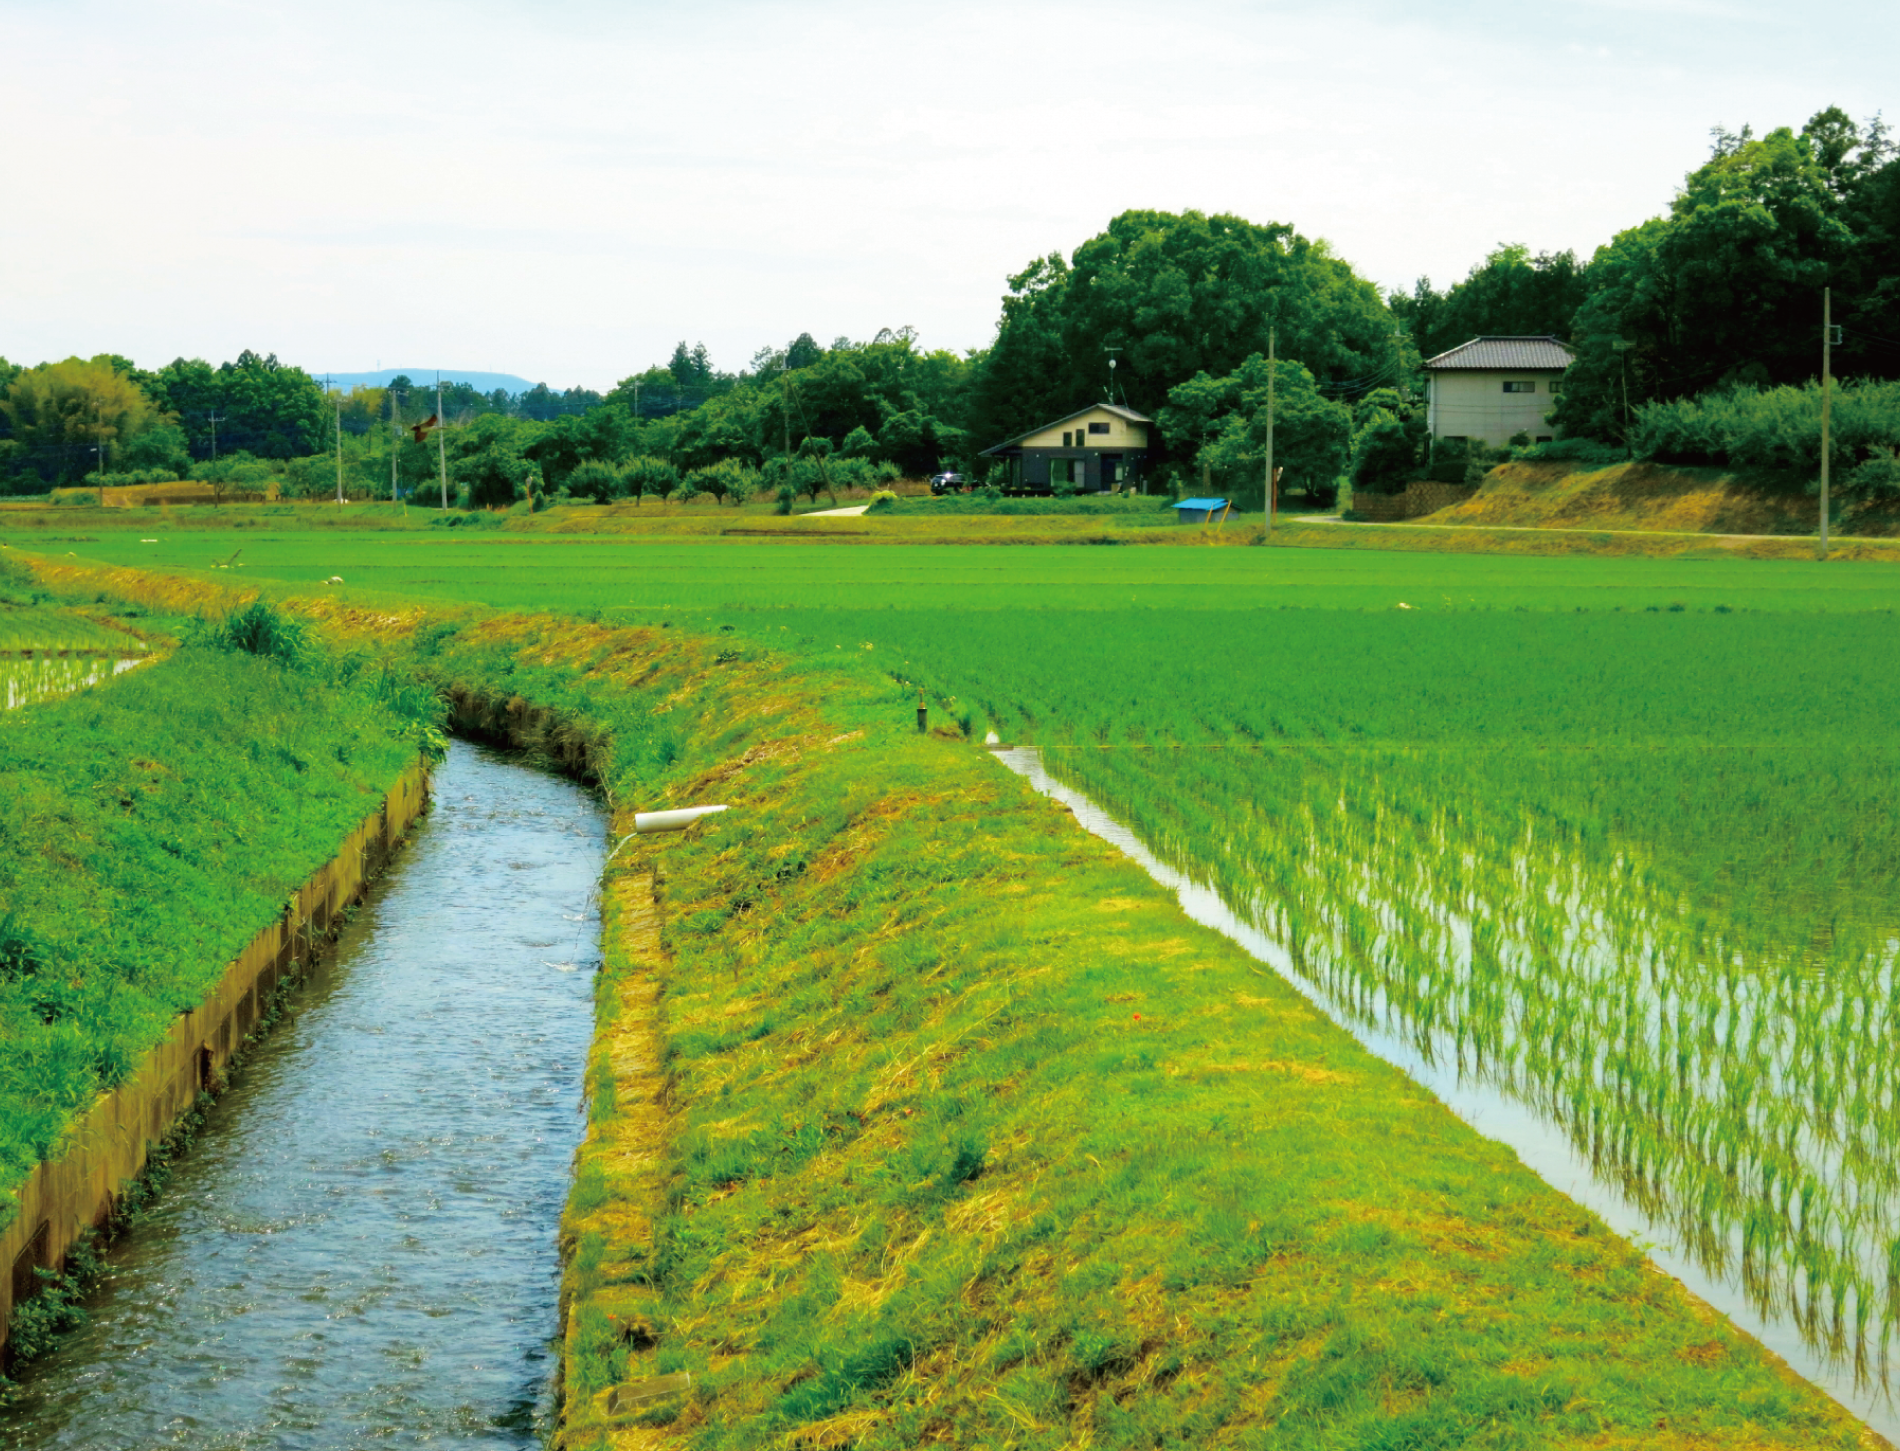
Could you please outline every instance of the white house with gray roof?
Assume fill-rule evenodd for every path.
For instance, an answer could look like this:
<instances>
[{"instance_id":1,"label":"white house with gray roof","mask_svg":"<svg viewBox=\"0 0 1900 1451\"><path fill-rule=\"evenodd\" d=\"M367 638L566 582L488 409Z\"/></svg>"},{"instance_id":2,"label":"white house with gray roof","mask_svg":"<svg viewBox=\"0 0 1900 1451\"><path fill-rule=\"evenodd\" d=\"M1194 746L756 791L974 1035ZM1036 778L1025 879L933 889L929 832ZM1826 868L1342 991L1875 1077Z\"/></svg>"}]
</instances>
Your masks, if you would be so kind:
<instances>
[{"instance_id":1,"label":"white house with gray roof","mask_svg":"<svg viewBox=\"0 0 1900 1451\"><path fill-rule=\"evenodd\" d=\"M1480 336L1423 363L1428 382L1428 429L1433 438L1478 440L1496 448L1521 432L1538 442L1551 440L1555 432L1545 417L1556 405L1560 381L1574 354L1555 336Z\"/></svg>"}]
</instances>

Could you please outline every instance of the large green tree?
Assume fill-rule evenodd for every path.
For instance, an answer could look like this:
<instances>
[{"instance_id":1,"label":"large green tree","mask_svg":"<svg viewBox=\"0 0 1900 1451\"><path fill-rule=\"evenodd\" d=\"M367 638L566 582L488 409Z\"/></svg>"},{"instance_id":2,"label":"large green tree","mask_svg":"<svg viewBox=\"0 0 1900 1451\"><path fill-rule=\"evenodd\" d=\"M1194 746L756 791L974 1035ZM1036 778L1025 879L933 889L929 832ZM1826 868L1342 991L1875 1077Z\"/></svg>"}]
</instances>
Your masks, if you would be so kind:
<instances>
[{"instance_id":1,"label":"large green tree","mask_svg":"<svg viewBox=\"0 0 1900 1451\"><path fill-rule=\"evenodd\" d=\"M12 459L39 484L71 482L101 467L112 468L119 452L147 429L162 421L157 409L129 372L116 366L113 357L103 355L86 361L76 357L14 372L0 401L0 414L16 447Z\"/></svg>"},{"instance_id":2,"label":"large green tree","mask_svg":"<svg viewBox=\"0 0 1900 1451\"><path fill-rule=\"evenodd\" d=\"M967 454L967 433L962 425L969 380L969 362L949 352L918 350L911 330L884 331L868 343L840 340L801 368L784 366L785 354L766 355L759 369L691 413L665 421L666 436L642 432L642 447L668 456L685 469L700 469L728 457L756 466L807 439L822 439L834 450L843 450L847 438L862 456L893 461L910 473L923 473Z\"/></svg>"},{"instance_id":3,"label":"large green tree","mask_svg":"<svg viewBox=\"0 0 1900 1451\"><path fill-rule=\"evenodd\" d=\"M1258 353L1244 360L1231 374L1217 378L1203 372L1174 387L1156 419L1178 452L1195 468L1206 464L1212 485L1248 503L1256 503L1264 496L1269 366ZM1323 391L1311 371L1299 363L1281 359L1272 366L1274 460L1283 491L1302 491L1322 503L1332 502L1352 455L1353 421L1351 410Z\"/></svg>"},{"instance_id":4,"label":"large green tree","mask_svg":"<svg viewBox=\"0 0 1900 1451\"><path fill-rule=\"evenodd\" d=\"M1109 395L1112 374L1113 399L1150 414L1167 403L1171 389L1200 373L1217 378L1233 374L1252 354L1266 354L1270 331L1276 333L1279 356L1301 362L1325 390L1364 389L1398 380L1409 366L1411 347L1376 289L1320 241L1307 239L1286 223L1257 224L1229 215L1129 210L1076 249L1069 263L1047 257L1012 279L995 345L985 360L975 413L979 444L992 443Z\"/></svg>"},{"instance_id":5,"label":"large green tree","mask_svg":"<svg viewBox=\"0 0 1900 1451\"><path fill-rule=\"evenodd\" d=\"M1555 415L1567 433L1622 439L1635 409L1648 400L1675 398L1730 384L1798 384L1818 372L1822 288L1853 279L1866 250L1853 225L1882 172L1884 136L1865 137L1839 110L1819 112L1799 134L1784 126L1758 138L1749 131L1717 133L1710 159L1689 175L1667 214L1618 234L1589 264L1589 293L1576 317L1572 340L1578 351ZM1878 283L1862 278L1861 286L1871 292ZM1849 314L1857 300L1843 295Z\"/></svg>"},{"instance_id":6,"label":"large green tree","mask_svg":"<svg viewBox=\"0 0 1900 1451\"><path fill-rule=\"evenodd\" d=\"M1445 293L1436 292L1427 278L1421 278L1410 295L1394 293L1388 301L1392 310L1407 326L1422 357L1429 358L1480 335L1552 335L1567 337L1587 293L1587 272L1571 251L1533 255L1523 244L1502 244Z\"/></svg>"},{"instance_id":7,"label":"large green tree","mask_svg":"<svg viewBox=\"0 0 1900 1451\"><path fill-rule=\"evenodd\" d=\"M202 359L176 359L152 375L151 390L158 404L175 415L185 431L194 459L210 459L214 453L246 452L258 458L285 459L320 451L330 440L332 417L322 386L301 369L280 363L275 354L262 355L246 349L237 359L214 368Z\"/></svg>"}]
</instances>

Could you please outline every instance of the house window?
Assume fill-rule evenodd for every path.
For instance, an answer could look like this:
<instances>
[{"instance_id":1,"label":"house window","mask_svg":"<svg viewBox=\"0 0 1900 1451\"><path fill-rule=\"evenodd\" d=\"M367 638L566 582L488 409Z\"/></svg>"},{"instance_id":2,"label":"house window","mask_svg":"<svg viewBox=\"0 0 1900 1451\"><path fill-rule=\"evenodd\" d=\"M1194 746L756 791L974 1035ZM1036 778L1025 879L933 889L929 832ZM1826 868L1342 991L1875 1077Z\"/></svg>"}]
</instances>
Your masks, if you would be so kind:
<instances>
[{"instance_id":1,"label":"house window","mask_svg":"<svg viewBox=\"0 0 1900 1451\"><path fill-rule=\"evenodd\" d=\"M1089 422L1087 432L1091 435L1106 435L1110 433L1110 425L1106 422Z\"/></svg>"},{"instance_id":2,"label":"house window","mask_svg":"<svg viewBox=\"0 0 1900 1451\"><path fill-rule=\"evenodd\" d=\"M1549 382L1547 386L1550 393L1554 395L1561 391L1561 380L1553 378Z\"/></svg>"},{"instance_id":3,"label":"house window","mask_svg":"<svg viewBox=\"0 0 1900 1451\"><path fill-rule=\"evenodd\" d=\"M1073 446L1073 435L1071 431L1065 431L1062 436L1062 447L1069 448Z\"/></svg>"},{"instance_id":4,"label":"house window","mask_svg":"<svg viewBox=\"0 0 1900 1451\"><path fill-rule=\"evenodd\" d=\"M1536 391L1535 381L1505 381L1502 386L1505 393L1509 394L1532 393Z\"/></svg>"},{"instance_id":5,"label":"house window","mask_svg":"<svg viewBox=\"0 0 1900 1451\"><path fill-rule=\"evenodd\" d=\"M1050 470L1050 484L1068 484L1074 482L1074 460L1065 458L1051 459Z\"/></svg>"},{"instance_id":6,"label":"house window","mask_svg":"<svg viewBox=\"0 0 1900 1451\"><path fill-rule=\"evenodd\" d=\"M1537 435L1534 441L1539 444L1554 442L1553 436L1549 435Z\"/></svg>"}]
</instances>

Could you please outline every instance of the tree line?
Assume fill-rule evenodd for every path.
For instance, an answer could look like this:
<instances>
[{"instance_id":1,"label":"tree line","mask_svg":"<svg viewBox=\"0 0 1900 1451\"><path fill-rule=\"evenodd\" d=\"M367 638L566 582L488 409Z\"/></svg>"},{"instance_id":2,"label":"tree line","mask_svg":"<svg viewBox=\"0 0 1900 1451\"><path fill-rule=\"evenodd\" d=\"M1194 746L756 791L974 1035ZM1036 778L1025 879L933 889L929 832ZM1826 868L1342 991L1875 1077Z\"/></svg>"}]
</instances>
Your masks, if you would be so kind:
<instances>
[{"instance_id":1,"label":"tree line","mask_svg":"<svg viewBox=\"0 0 1900 1451\"><path fill-rule=\"evenodd\" d=\"M1577 354L1551 421L1560 438L1670 457L1726 457L1720 429L1797 411L1818 367L1821 288L1834 288L1838 372L1874 383L1900 375L1900 159L1881 119L1859 124L1831 107L1796 129L1716 131L1709 159L1690 173L1664 213L1618 233L1587 258L1501 244L1444 292L1422 278L1411 292L1384 295L1327 245L1286 225L1194 212L1126 211L1070 253L1041 256L1007 278L991 345L964 353L927 349L908 327L822 345L808 332L723 373L701 345L687 345L604 393L541 386L517 395L444 384L440 444L403 431L437 409L435 387L406 379L338 395L304 371L251 351L220 365L182 358L150 373L113 354L22 368L0 361L0 484L22 492L96 476L223 474L266 459L310 493L334 490L339 459L352 494L420 489L447 454L463 495L640 496L666 475L738 493L858 480L877 468L914 476L947 467L986 472L979 451L1099 400L1119 403L1158 420L1153 471L1190 483L1204 469L1235 493L1260 486L1270 348L1276 413L1275 452L1287 485L1325 498L1343 477L1376 488L1429 466L1420 363L1479 334L1556 334ZM1900 418L1883 433L1879 403L1867 404L1857 447L1865 457L1900 445Z\"/></svg>"}]
</instances>

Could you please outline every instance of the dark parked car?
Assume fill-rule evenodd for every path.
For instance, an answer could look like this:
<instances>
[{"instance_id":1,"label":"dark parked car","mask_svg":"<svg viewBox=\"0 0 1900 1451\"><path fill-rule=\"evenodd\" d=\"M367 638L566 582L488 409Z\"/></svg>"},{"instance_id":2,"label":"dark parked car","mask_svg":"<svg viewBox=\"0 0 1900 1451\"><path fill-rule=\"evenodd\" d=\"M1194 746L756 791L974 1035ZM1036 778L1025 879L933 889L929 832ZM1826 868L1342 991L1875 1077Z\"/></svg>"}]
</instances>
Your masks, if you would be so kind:
<instances>
[{"instance_id":1,"label":"dark parked car","mask_svg":"<svg viewBox=\"0 0 1900 1451\"><path fill-rule=\"evenodd\" d=\"M930 488L933 495L940 496L948 493L965 491L970 485L964 475L953 472L942 472L932 477L929 481Z\"/></svg>"}]
</instances>

